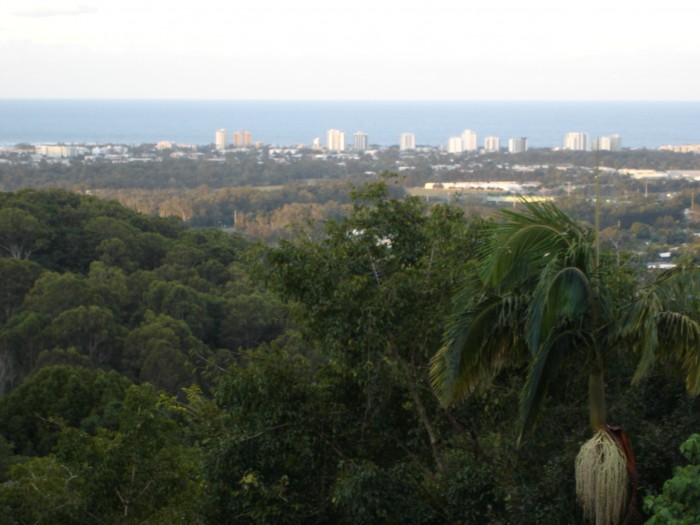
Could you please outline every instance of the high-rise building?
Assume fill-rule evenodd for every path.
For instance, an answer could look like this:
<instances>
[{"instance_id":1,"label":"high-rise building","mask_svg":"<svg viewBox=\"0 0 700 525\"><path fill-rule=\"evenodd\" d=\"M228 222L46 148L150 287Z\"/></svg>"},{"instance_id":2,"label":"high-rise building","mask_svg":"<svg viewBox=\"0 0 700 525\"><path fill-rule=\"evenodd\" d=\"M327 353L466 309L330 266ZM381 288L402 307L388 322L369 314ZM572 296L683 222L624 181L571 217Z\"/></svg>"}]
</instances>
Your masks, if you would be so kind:
<instances>
[{"instance_id":1,"label":"high-rise building","mask_svg":"<svg viewBox=\"0 0 700 525\"><path fill-rule=\"evenodd\" d=\"M500 152L500 138L493 136L487 136L484 140L484 148L485 152L489 153Z\"/></svg>"},{"instance_id":2,"label":"high-rise building","mask_svg":"<svg viewBox=\"0 0 700 525\"><path fill-rule=\"evenodd\" d=\"M215 132L215 149L221 151L225 150L227 146L227 138L226 133L227 135L226 129L220 129Z\"/></svg>"},{"instance_id":3,"label":"high-rise building","mask_svg":"<svg viewBox=\"0 0 700 525\"><path fill-rule=\"evenodd\" d=\"M448 153L462 153L463 151L462 141L461 137L449 137L448 142Z\"/></svg>"},{"instance_id":4,"label":"high-rise building","mask_svg":"<svg viewBox=\"0 0 700 525\"><path fill-rule=\"evenodd\" d=\"M618 152L622 150L622 146L621 137L619 134L614 134L609 136L610 140L610 145L611 149L610 150L614 152Z\"/></svg>"},{"instance_id":5,"label":"high-rise building","mask_svg":"<svg viewBox=\"0 0 700 525\"><path fill-rule=\"evenodd\" d=\"M509 139L508 144L508 153L519 153L526 152L528 147L527 142L527 137L522 137L520 138L513 138Z\"/></svg>"},{"instance_id":6,"label":"high-rise building","mask_svg":"<svg viewBox=\"0 0 700 525\"><path fill-rule=\"evenodd\" d=\"M564 144L564 149L578 151L590 151L589 134L585 132L570 132L565 135Z\"/></svg>"},{"instance_id":7,"label":"high-rise building","mask_svg":"<svg viewBox=\"0 0 700 525\"><path fill-rule=\"evenodd\" d=\"M315 137L312 141L312 147L313 149L320 150L321 148L321 141L320 137Z\"/></svg>"},{"instance_id":8,"label":"high-rise building","mask_svg":"<svg viewBox=\"0 0 700 525\"><path fill-rule=\"evenodd\" d=\"M233 145L236 147L249 147L251 144L251 131L236 131L233 135Z\"/></svg>"},{"instance_id":9,"label":"high-rise building","mask_svg":"<svg viewBox=\"0 0 700 525\"><path fill-rule=\"evenodd\" d=\"M621 138L619 134L614 134L612 135L599 137L597 140L592 141L591 149L595 150L617 152L621 151Z\"/></svg>"},{"instance_id":10,"label":"high-rise building","mask_svg":"<svg viewBox=\"0 0 700 525\"><path fill-rule=\"evenodd\" d=\"M405 150L415 150L416 144L415 135L412 133L402 133L400 136L400 150L404 151Z\"/></svg>"},{"instance_id":11,"label":"high-rise building","mask_svg":"<svg viewBox=\"0 0 700 525\"><path fill-rule=\"evenodd\" d=\"M463 151L469 152L473 152L478 150L477 139L477 135L475 131L469 130L464 130L461 135L462 145Z\"/></svg>"},{"instance_id":12,"label":"high-rise building","mask_svg":"<svg viewBox=\"0 0 700 525\"><path fill-rule=\"evenodd\" d=\"M327 130L327 149L331 151L345 151L345 133L342 131L334 129Z\"/></svg>"},{"instance_id":13,"label":"high-rise building","mask_svg":"<svg viewBox=\"0 0 700 525\"><path fill-rule=\"evenodd\" d=\"M353 148L358 151L365 151L368 147L368 135L363 132L359 131L353 134Z\"/></svg>"}]
</instances>

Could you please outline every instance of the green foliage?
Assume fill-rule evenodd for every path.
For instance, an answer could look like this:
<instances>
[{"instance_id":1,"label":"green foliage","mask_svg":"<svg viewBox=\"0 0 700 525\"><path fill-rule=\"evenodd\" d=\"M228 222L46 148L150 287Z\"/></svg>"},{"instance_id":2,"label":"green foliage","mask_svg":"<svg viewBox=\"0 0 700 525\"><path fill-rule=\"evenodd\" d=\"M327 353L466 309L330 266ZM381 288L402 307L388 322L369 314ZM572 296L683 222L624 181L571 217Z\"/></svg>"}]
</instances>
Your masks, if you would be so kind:
<instances>
[{"instance_id":1,"label":"green foliage","mask_svg":"<svg viewBox=\"0 0 700 525\"><path fill-rule=\"evenodd\" d=\"M197 361L205 358L208 353L205 345L193 335L187 323L163 314L157 315L151 311L147 311L143 324L130 332L124 342L123 371L135 380L151 383L172 394L179 394L182 388L190 386L194 378L188 365L190 359Z\"/></svg>"},{"instance_id":2,"label":"green foliage","mask_svg":"<svg viewBox=\"0 0 700 525\"><path fill-rule=\"evenodd\" d=\"M0 194L0 209L18 210L31 215L52 242L35 252L37 263L0 257L0 275L9 281L0 298L0 391L8 391L39 364L84 364L72 350L88 357L92 364L123 371L136 381L150 381L172 393L204 377L198 372L193 375L193 366L209 366L213 355L218 354L222 363L230 359L218 345L224 345L234 350L241 346L248 348L279 336L286 327L286 308L269 293L263 293L249 278L249 260L242 254L248 245L241 238L219 230L183 230L171 221L138 215L112 203L58 191L26 191L15 194ZM125 347L125 336L145 323L149 310L183 323L194 342L185 343L179 334L177 344L156 343L152 336L144 347L135 350L134 335Z\"/></svg>"},{"instance_id":3,"label":"green foliage","mask_svg":"<svg viewBox=\"0 0 700 525\"><path fill-rule=\"evenodd\" d=\"M610 342L606 340L605 328L611 320L604 315L611 310L610 290L600 284L593 251L595 239L591 230L578 225L552 204L525 203L526 212L502 211L503 221L492 224L480 252L481 258L479 266L457 295L445 335L445 342L433 359L432 382L444 404L456 402L486 385L506 366L520 365L529 353L531 362L521 400L520 433L531 426L545 396L548 384L552 381L564 356L578 348L588 353L584 359L597 368Z\"/></svg>"},{"instance_id":4,"label":"green foliage","mask_svg":"<svg viewBox=\"0 0 700 525\"><path fill-rule=\"evenodd\" d=\"M656 360L662 359L675 365L684 372L687 390L693 395L700 394L700 356L696 350L700 344L700 267L695 265L687 267L681 266L658 276L655 281L639 290L637 299L626 312L623 334L632 344L639 357L638 365L633 379L637 383L647 374Z\"/></svg>"},{"instance_id":5,"label":"green foliage","mask_svg":"<svg viewBox=\"0 0 700 525\"><path fill-rule=\"evenodd\" d=\"M18 523L161 523L202 523L194 510L198 488L198 451L185 444L171 400L158 393L152 386L131 386L124 393L122 405L118 413L118 427L111 431L101 426L94 435L74 427L64 427L61 431L54 455L33 459L10 468L10 481L0 485L0 507Z\"/></svg>"},{"instance_id":6,"label":"green foliage","mask_svg":"<svg viewBox=\"0 0 700 525\"><path fill-rule=\"evenodd\" d=\"M114 349L118 344L122 332L113 315L109 309L91 305L87 307L83 306L65 310L53 320L47 331L47 335L54 345L65 348L74 347L78 349L81 354L88 356L93 364L100 365L111 363L118 363L118 357L114 355Z\"/></svg>"},{"instance_id":7,"label":"green foliage","mask_svg":"<svg viewBox=\"0 0 700 525\"><path fill-rule=\"evenodd\" d=\"M693 434L680 448L682 456L688 461L688 465L676 468L673 477L664 483L663 492L656 496L651 495L646 497L644 503L645 510L653 515L646 523L650 525L691 525L700 522L700 434Z\"/></svg>"},{"instance_id":8,"label":"green foliage","mask_svg":"<svg viewBox=\"0 0 700 525\"><path fill-rule=\"evenodd\" d=\"M399 463L390 468L382 468L368 461L362 462L345 461L340 463L338 476L332 492L332 503L338 515L337 523L350 524L421 524L434 523L441 518L430 503L426 485L430 483L423 479L425 475L414 463Z\"/></svg>"},{"instance_id":9,"label":"green foliage","mask_svg":"<svg viewBox=\"0 0 700 525\"><path fill-rule=\"evenodd\" d=\"M145 296L145 306L158 313L164 314L176 319L186 322L194 334L201 338L210 330L212 321L208 314L206 300L207 298L189 286L175 282L154 281L150 284Z\"/></svg>"},{"instance_id":10,"label":"green foliage","mask_svg":"<svg viewBox=\"0 0 700 525\"><path fill-rule=\"evenodd\" d=\"M503 473L491 462L457 449L451 451L447 459L449 475L446 480L445 495L445 501L450 523L475 523L483 521L495 524L504 513L506 500Z\"/></svg>"},{"instance_id":11,"label":"green foliage","mask_svg":"<svg viewBox=\"0 0 700 525\"><path fill-rule=\"evenodd\" d=\"M24 307L38 313L56 317L65 311L85 304L88 292L88 286L86 280L78 275L70 273L59 274L52 272L45 272L35 281L34 285L25 298Z\"/></svg>"},{"instance_id":12,"label":"green foliage","mask_svg":"<svg viewBox=\"0 0 700 525\"><path fill-rule=\"evenodd\" d=\"M479 224L470 227L459 210L449 206L438 206L428 211L420 199L391 197L388 184L376 182L354 192L353 214L341 222L328 224L327 237L319 243L301 239L293 243L283 243L270 254L272 278L284 296L297 302L299 319L308 328L310 339L318 343L346 383L347 395L355 397L349 404L368 435L381 435L385 432L403 434L417 421L422 429L412 444L440 468L435 400L425 388L428 359L440 339L442 318L446 311L452 286L462 271L462 264L472 256ZM385 409L398 402L405 410L405 415Z\"/></svg>"},{"instance_id":13,"label":"green foliage","mask_svg":"<svg viewBox=\"0 0 700 525\"><path fill-rule=\"evenodd\" d=\"M8 320L18 309L21 305L25 296L32 287L41 272L41 267L35 263L29 261L23 260L4 258L0 258L0 282L4 283L0 291L0 325Z\"/></svg>"},{"instance_id":14,"label":"green foliage","mask_svg":"<svg viewBox=\"0 0 700 525\"><path fill-rule=\"evenodd\" d=\"M72 368L68 366L45 367L28 378L15 390L0 398L0 434L13 444L18 454L25 455L46 455L52 450L61 428L65 425L70 427L91 429L97 426L114 424L114 406L120 402L129 381L115 372L94 371L82 368Z\"/></svg>"},{"instance_id":15,"label":"green foliage","mask_svg":"<svg viewBox=\"0 0 700 525\"><path fill-rule=\"evenodd\" d=\"M40 525L50 525L56 523L91 523L83 518L88 511L80 497L80 491L84 485L83 481L53 456L35 458L12 467L9 472L10 480L0 485L0 511L3 515L3 522L9 525L23 525L29 523Z\"/></svg>"},{"instance_id":16,"label":"green foliage","mask_svg":"<svg viewBox=\"0 0 700 525\"><path fill-rule=\"evenodd\" d=\"M210 523L219 523L234 515L241 523L315 523L324 515L329 485L333 479L336 459L332 448L340 446L337 433L343 425L342 407L334 407L332 386L316 376L316 365L298 352L299 342L290 341L284 346L276 343L243 353L243 363L233 365L221 379L216 389L216 409L200 401L196 405L199 415L206 409L207 426L219 421L205 443L205 481L203 511Z\"/></svg>"},{"instance_id":17,"label":"green foliage","mask_svg":"<svg viewBox=\"0 0 700 525\"><path fill-rule=\"evenodd\" d=\"M518 352L515 369L501 369L489 389L448 410L441 408L430 388L427 373L430 356L441 340L454 289L478 263L479 247L486 243L484 224L451 205L429 206L386 181L356 189L348 218L315 225L268 251L262 244L252 247L221 229L183 229L178 222L139 215L94 198L53 191L0 194L0 206L26 210L43 225L48 243L31 254L32 262L0 257L0 271L11 283L0 297L7 315L0 325L0 406L0 520L19 523L431 523L567 524L580 522L571 468L584 435L586 380L580 374L582 359L560 359L560 381L548 382L538 437L517 450L515 427L528 352ZM658 491L676 457L674 442L695 430L698 401L687 397L673 365L693 354L654 352L655 367L630 389L637 355L616 346L606 358L611 418L624 423L633 437L641 478L650 491ZM544 335L572 323L591 296L580 275L570 272L552 273L546 302L534 301L538 268L551 260L534 258L523 272L531 293L491 296L493 308L479 312L484 334L491 338L503 318L534 305ZM221 189L216 195L229 217L244 205L262 231L278 219L273 209L290 195L312 201L325 190L328 198L347 203L346 189L301 185L293 190ZM654 295L645 292L644 275L614 271L592 277L604 281L615 298L649 297L695 320L698 310L680 276ZM532 326L519 321L512 324L522 342L533 334ZM207 204L199 197L190 199L190 211L204 210ZM288 206L287 217L316 216ZM670 318L658 325L660 334L673 325Z\"/></svg>"},{"instance_id":18,"label":"green foliage","mask_svg":"<svg viewBox=\"0 0 700 525\"><path fill-rule=\"evenodd\" d=\"M50 317L32 312L25 311L15 314L0 330L0 381L0 392L6 391L20 382L33 368L41 351L45 346L45 339L43 332L50 323Z\"/></svg>"},{"instance_id":19,"label":"green foliage","mask_svg":"<svg viewBox=\"0 0 700 525\"><path fill-rule=\"evenodd\" d=\"M649 371L653 362L662 356L681 362L689 393L696 394L699 387L700 367L697 350L700 340L700 321L697 297L700 267L695 266L664 273L649 286L634 290L619 284L625 281L609 259L601 261L596 245L596 234L589 228L576 223L553 204L524 201L524 212L503 210L500 221L491 226L480 251L481 261L456 296L443 344L432 361L431 378L433 386L445 406L458 402L482 390L505 368L528 362L525 383L520 396L519 439L532 427L562 366L574 362L588 373L589 420L596 437L584 444L576 462L577 497L584 510L584 520L619 523L636 512L629 500L628 483L636 483L637 471L633 454L612 437L612 430L608 426L604 373L630 357L620 347L633 348L639 356L633 383L638 383Z\"/></svg>"},{"instance_id":20,"label":"green foliage","mask_svg":"<svg viewBox=\"0 0 700 525\"><path fill-rule=\"evenodd\" d=\"M273 295L256 292L252 294L240 294L226 301L223 306L223 317L220 332L220 345L232 351L236 351L240 349L250 349L273 340L283 332L287 324L288 313L286 306Z\"/></svg>"},{"instance_id":21,"label":"green foliage","mask_svg":"<svg viewBox=\"0 0 700 525\"><path fill-rule=\"evenodd\" d=\"M0 209L0 248L5 256L9 256L15 259L26 259L39 248L47 243L47 230L41 225L40 221L29 212L19 208L4 207Z\"/></svg>"},{"instance_id":22,"label":"green foliage","mask_svg":"<svg viewBox=\"0 0 700 525\"><path fill-rule=\"evenodd\" d=\"M591 380L590 415L592 426L598 427L606 424L603 372L614 360L621 342L640 350L639 366L634 378L637 382L649 369L657 354L680 354L690 393L695 393L700 367L695 350L700 342L700 321L695 291L700 281L700 269L696 266L663 274L657 281L633 294L629 287L619 287L618 273L612 264L601 264L596 253L594 232L572 220L552 203L525 203L525 212L502 211L502 222L494 223L481 250L482 263L457 295L442 346L432 362L432 384L445 405L459 401L489 382L505 366L522 363L522 354L530 353L530 363L521 399L520 434L531 426L563 359L574 355L586 366Z\"/></svg>"},{"instance_id":23,"label":"green foliage","mask_svg":"<svg viewBox=\"0 0 700 525\"><path fill-rule=\"evenodd\" d=\"M196 450L185 446L171 407L171 401L149 385L130 387L126 392L119 415L119 430L101 430L94 436L75 430L63 432L57 448L57 457L76 470L85 482L83 497L91 511L102 515L104 520L111 521L123 516L136 521L147 521L169 507L181 506L185 507L190 503L187 498L194 496L197 482L197 459Z\"/></svg>"}]
</instances>

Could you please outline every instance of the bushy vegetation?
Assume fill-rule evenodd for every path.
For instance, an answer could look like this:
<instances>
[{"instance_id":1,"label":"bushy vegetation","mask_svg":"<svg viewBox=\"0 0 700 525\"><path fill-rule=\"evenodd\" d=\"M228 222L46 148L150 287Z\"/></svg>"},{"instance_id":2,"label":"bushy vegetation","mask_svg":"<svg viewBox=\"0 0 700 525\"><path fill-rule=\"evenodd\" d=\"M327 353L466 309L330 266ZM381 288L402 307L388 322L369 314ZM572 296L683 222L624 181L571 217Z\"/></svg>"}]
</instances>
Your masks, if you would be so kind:
<instances>
[{"instance_id":1,"label":"bushy vegetation","mask_svg":"<svg viewBox=\"0 0 700 525\"><path fill-rule=\"evenodd\" d=\"M475 257L486 236L487 223L448 203L429 207L417 198L394 196L387 181L362 186L351 193L346 217L315 225L316 236L302 230L269 249L218 229L186 228L180 221L139 214L112 202L51 189L0 194L0 257L0 513L7 524L188 523L352 523L436 524L441 523L563 524L583 522L575 496L574 463L579 446L587 439L587 383L575 358L560 360L560 379L551 383L533 428L517 447L518 401L528 360L515 361L493 378L492 386L448 409L442 408L430 385L429 362L440 346L455 289L477 262ZM635 448L640 485L638 498L658 493L680 462L679 445L697 429L698 401L688 395L672 361L658 366L634 387L629 384L637 362L624 347L606 372L610 419L624 426ZM648 275L619 269L609 292L622 303Z\"/></svg>"}]
</instances>

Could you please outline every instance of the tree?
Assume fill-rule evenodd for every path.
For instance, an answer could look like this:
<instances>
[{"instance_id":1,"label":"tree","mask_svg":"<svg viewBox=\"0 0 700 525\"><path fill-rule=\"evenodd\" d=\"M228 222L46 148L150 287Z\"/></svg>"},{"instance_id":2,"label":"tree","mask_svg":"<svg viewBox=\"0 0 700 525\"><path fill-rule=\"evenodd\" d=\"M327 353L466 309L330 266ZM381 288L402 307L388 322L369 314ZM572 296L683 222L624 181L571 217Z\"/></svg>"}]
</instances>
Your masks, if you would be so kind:
<instances>
[{"instance_id":1,"label":"tree","mask_svg":"<svg viewBox=\"0 0 700 525\"><path fill-rule=\"evenodd\" d=\"M203 470L205 484L202 491L201 509L208 523L244 523L267 524L328 523L329 504L328 499L329 486L334 482L339 449L343 448L343 430L350 425L344 407L333 402L333 384L319 375L315 364L299 352L300 341L295 338L283 343L279 340L252 350L242 351L239 359L218 382L213 403L199 396L189 400L189 409L195 421L195 431L207 430L201 440L204 459Z\"/></svg>"},{"instance_id":2,"label":"tree","mask_svg":"<svg viewBox=\"0 0 700 525\"><path fill-rule=\"evenodd\" d=\"M0 280L3 284L0 290L0 324L6 322L22 304L24 297L32 287L42 270L40 266L30 261L6 258L0 258Z\"/></svg>"},{"instance_id":3,"label":"tree","mask_svg":"<svg viewBox=\"0 0 700 525\"><path fill-rule=\"evenodd\" d=\"M456 295L442 346L433 358L431 365L431 381L444 405L452 404L485 387L506 366L528 364L525 384L520 397L519 441L532 426L561 363L571 357L578 359L588 373L589 395L589 420L595 436L581 447L576 464L577 495L583 507L585 517L600 523L618 523L623 519L629 502L628 481L636 476L632 451L625 433L607 424L604 373L626 346L639 351L639 364L633 381L639 382L656 359L664 355L680 355L691 394L700 393L700 359L696 350L700 339L700 325L697 318L697 292L700 276L697 268L665 274L636 294L620 285L620 273L608 259L600 265L594 231L573 221L551 203L525 203L525 212L501 211L502 221L493 224L481 250L482 261Z\"/></svg>"},{"instance_id":4,"label":"tree","mask_svg":"<svg viewBox=\"0 0 700 525\"><path fill-rule=\"evenodd\" d=\"M219 338L221 346L235 352L242 348L253 348L263 343L271 341L283 332L287 323L287 308L274 295L256 292L252 294L242 294L230 299L223 306L224 316L220 331Z\"/></svg>"},{"instance_id":5,"label":"tree","mask_svg":"<svg viewBox=\"0 0 700 525\"><path fill-rule=\"evenodd\" d=\"M82 496L89 510L103 519L97 521L111 523L173 523L178 515L184 523L197 523L198 519L186 510L196 500L198 481L198 449L186 445L173 400L167 397L150 385L130 386L125 393L119 415L119 427L116 431L100 429L95 436L72 428L62 432L56 451L57 457L79 476L84 485Z\"/></svg>"},{"instance_id":6,"label":"tree","mask_svg":"<svg viewBox=\"0 0 700 525\"><path fill-rule=\"evenodd\" d=\"M23 311L15 315L5 324L0 332L0 392L4 392L17 383L34 367L39 354L45 347L45 329L51 323L48 316L27 311Z\"/></svg>"},{"instance_id":7,"label":"tree","mask_svg":"<svg viewBox=\"0 0 700 525\"><path fill-rule=\"evenodd\" d=\"M428 362L432 349L439 341L446 300L459 268L457 263L469 259L479 224L468 225L460 209L447 205L437 206L428 211L422 201L413 197L401 199L390 196L390 187L383 182L367 185L355 192L353 212L346 220L328 225L326 238L318 243L300 237L295 243L283 242L270 255L275 279L285 297L297 301L306 328L347 382L347 390L357 397L348 404L360 424L359 439L384 433L397 436L417 433L421 438L415 445L417 456L438 473L445 472L439 428L444 416L428 386ZM399 402L403 413L394 412L387 408Z\"/></svg>"},{"instance_id":8,"label":"tree","mask_svg":"<svg viewBox=\"0 0 700 525\"><path fill-rule=\"evenodd\" d=\"M122 369L135 380L149 382L170 393L175 394L193 382L193 378L188 359L203 359L207 354L205 345L194 336L186 323L163 314L157 316L151 311L147 311L143 324L129 333L125 339Z\"/></svg>"},{"instance_id":9,"label":"tree","mask_svg":"<svg viewBox=\"0 0 700 525\"><path fill-rule=\"evenodd\" d=\"M53 453L45 457L33 458L9 468L10 481L0 484L0 510L4 512L3 523L17 524L84 523L146 523L159 524L184 523L198 524L203 522L194 511L200 497L199 456L197 448L188 446L174 402L149 385L125 387L119 394L120 405L115 425L111 428L99 427L92 433L54 420L58 439Z\"/></svg>"},{"instance_id":10,"label":"tree","mask_svg":"<svg viewBox=\"0 0 700 525\"><path fill-rule=\"evenodd\" d=\"M187 323L195 336L202 338L211 330L212 321L207 309L207 295L199 293L189 286L176 282L167 282L158 280L151 283L146 294L144 302L148 307L158 313L162 313Z\"/></svg>"},{"instance_id":11,"label":"tree","mask_svg":"<svg viewBox=\"0 0 700 525\"><path fill-rule=\"evenodd\" d=\"M14 444L17 454L25 455L48 454L55 444L62 425L90 430L99 425L106 425L114 422L114 407L120 403L126 389L130 383L127 379L115 372L94 371L83 368L62 365L46 367L24 380L21 385L10 393L0 398L0 433Z\"/></svg>"},{"instance_id":12,"label":"tree","mask_svg":"<svg viewBox=\"0 0 700 525\"><path fill-rule=\"evenodd\" d=\"M62 274L46 271L34 283L32 288L25 297L23 308L54 317L59 316L62 312L85 304L88 296L88 284L82 276L67 272Z\"/></svg>"},{"instance_id":13,"label":"tree","mask_svg":"<svg viewBox=\"0 0 700 525\"><path fill-rule=\"evenodd\" d=\"M673 477L664 484L663 493L657 496L648 496L645 500L645 510L653 512L653 516L646 525L690 525L700 523L700 434L695 433L679 449L688 462L686 466L676 468Z\"/></svg>"},{"instance_id":14,"label":"tree","mask_svg":"<svg viewBox=\"0 0 700 525\"><path fill-rule=\"evenodd\" d=\"M76 346L82 354L88 356L95 365L102 365L119 361L111 352L118 344L122 330L116 321L111 311L106 308L92 305L87 307L81 306L64 311L53 320L48 332L52 341L59 346L67 347Z\"/></svg>"},{"instance_id":15,"label":"tree","mask_svg":"<svg viewBox=\"0 0 700 525\"><path fill-rule=\"evenodd\" d=\"M15 259L27 259L34 251L42 246L46 241L45 237L47 232L38 219L30 213L22 209L16 208L5 208L0 210L0 248L4 251L11 257Z\"/></svg>"}]
</instances>

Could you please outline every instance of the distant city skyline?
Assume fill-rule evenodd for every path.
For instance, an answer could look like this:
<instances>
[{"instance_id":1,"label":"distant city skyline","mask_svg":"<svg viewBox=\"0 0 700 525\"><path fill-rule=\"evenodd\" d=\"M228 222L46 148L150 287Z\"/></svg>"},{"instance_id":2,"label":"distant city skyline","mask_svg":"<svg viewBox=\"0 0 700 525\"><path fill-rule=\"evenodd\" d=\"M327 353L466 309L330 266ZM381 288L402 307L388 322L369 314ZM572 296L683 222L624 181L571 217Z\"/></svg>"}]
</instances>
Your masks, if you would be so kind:
<instances>
[{"instance_id":1,"label":"distant city skyline","mask_svg":"<svg viewBox=\"0 0 700 525\"><path fill-rule=\"evenodd\" d=\"M476 131L479 147L486 146L486 137L498 137L505 149L509 138L527 137L529 148L562 147L565 134L573 130L588 131L591 141L619 133L626 148L651 147L700 143L700 103L382 103L292 102L150 101L0 101L0 146L21 143L155 143L161 141L203 145L215 142L214 131L226 128L225 143L236 145L236 131L250 131L251 144L259 142L272 145L309 144L314 137L319 137L318 145L326 146L326 130L332 129L344 130L346 148L355 146L353 134L361 130L368 138L368 146L398 144L401 132L409 132L415 135L417 145L446 145L451 135L461 141L460 133L467 128ZM602 139L601 149L611 141Z\"/></svg>"},{"instance_id":2,"label":"distant city skyline","mask_svg":"<svg viewBox=\"0 0 700 525\"><path fill-rule=\"evenodd\" d=\"M351 5L315 0L293 3L277 0L225 3L209 0L190 3L78 0L4 0L0 5L0 61L3 71L0 99L180 99L215 100L595 100L628 101L651 100L690 101L700 100L700 43L696 29L700 4L683 0L668 0L662 4L632 0L590 0L572 12L570 4L553 0L470 2L435 0L428 9L391 0L379 3L368 0L357 0Z\"/></svg>"}]
</instances>

